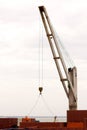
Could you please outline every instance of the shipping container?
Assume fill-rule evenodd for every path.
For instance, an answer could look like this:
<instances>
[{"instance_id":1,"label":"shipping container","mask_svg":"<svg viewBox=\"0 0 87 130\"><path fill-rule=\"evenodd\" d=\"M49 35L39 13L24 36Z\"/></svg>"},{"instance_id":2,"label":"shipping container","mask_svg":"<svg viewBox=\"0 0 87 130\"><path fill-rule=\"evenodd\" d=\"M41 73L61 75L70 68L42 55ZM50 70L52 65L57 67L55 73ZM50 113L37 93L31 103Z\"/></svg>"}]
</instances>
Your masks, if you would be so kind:
<instances>
[{"instance_id":1,"label":"shipping container","mask_svg":"<svg viewBox=\"0 0 87 130\"><path fill-rule=\"evenodd\" d=\"M84 122L84 119L87 118L87 110L73 110L71 111L67 111L67 122Z\"/></svg>"}]
</instances>

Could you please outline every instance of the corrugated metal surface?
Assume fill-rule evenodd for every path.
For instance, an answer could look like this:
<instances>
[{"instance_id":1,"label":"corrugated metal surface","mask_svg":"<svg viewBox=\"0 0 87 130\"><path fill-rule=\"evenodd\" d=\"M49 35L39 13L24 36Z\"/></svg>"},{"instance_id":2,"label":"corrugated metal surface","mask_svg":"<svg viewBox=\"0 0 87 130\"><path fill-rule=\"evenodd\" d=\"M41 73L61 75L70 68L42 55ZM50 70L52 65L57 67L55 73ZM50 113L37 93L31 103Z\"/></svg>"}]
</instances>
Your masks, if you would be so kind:
<instances>
[{"instance_id":1,"label":"corrugated metal surface","mask_svg":"<svg viewBox=\"0 0 87 130\"><path fill-rule=\"evenodd\" d=\"M25 129L18 129L18 130L87 130L87 129L82 129L82 128L53 128L53 127L51 128L50 126L49 128L27 128L27 129L25 128ZM12 129L12 130L17 130L17 129ZM9 129L5 129L5 130L9 130ZM11 129L10 129L11 130Z\"/></svg>"},{"instance_id":2,"label":"corrugated metal surface","mask_svg":"<svg viewBox=\"0 0 87 130\"><path fill-rule=\"evenodd\" d=\"M25 122L20 122L20 128L26 128L33 127L37 127L37 123L35 122L36 123L31 122L33 123Z\"/></svg>"},{"instance_id":3,"label":"corrugated metal surface","mask_svg":"<svg viewBox=\"0 0 87 130\"><path fill-rule=\"evenodd\" d=\"M0 118L0 129L7 128L9 128L13 126L17 126L17 118Z\"/></svg>"},{"instance_id":4,"label":"corrugated metal surface","mask_svg":"<svg viewBox=\"0 0 87 130\"><path fill-rule=\"evenodd\" d=\"M85 118L84 121L84 128L87 128L87 118Z\"/></svg>"},{"instance_id":5,"label":"corrugated metal surface","mask_svg":"<svg viewBox=\"0 0 87 130\"><path fill-rule=\"evenodd\" d=\"M73 110L71 111L67 111L67 122L84 122L84 119L87 118L87 110Z\"/></svg>"},{"instance_id":6,"label":"corrugated metal surface","mask_svg":"<svg viewBox=\"0 0 87 130\"><path fill-rule=\"evenodd\" d=\"M31 122L33 123L25 122L20 122L20 128L28 128L32 127L41 128L57 128L62 127L60 128L65 127L67 127L67 124L64 122L59 122L61 123L57 122Z\"/></svg>"}]
</instances>

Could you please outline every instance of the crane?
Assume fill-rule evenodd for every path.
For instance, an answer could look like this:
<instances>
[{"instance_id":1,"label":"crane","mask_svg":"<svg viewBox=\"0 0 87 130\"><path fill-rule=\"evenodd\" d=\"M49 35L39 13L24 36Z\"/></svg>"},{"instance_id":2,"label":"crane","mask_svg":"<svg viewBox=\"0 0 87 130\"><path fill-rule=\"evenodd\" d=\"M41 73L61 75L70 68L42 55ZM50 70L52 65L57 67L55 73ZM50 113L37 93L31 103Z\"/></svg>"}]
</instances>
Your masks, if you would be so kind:
<instances>
[{"instance_id":1,"label":"crane","mask_svg":"<svg viewBox=\"0 0 87 130\"><path fill-rule=\"evenodd\" d=\"M69 110L77 110L77 68L75 66L67 68L66 64L65 63L63 55L61 51L59 43L55 34L54 28L53 27L50 21L50 19L48 15L45 7L43 6L39 6L39 9L40 13L43 23L45 29L46 35L48 39L50 47L52 52L53 58L55 62L56 66L60 79L61 82L65 91L67 97L69 102Z\"/></svg>"}]
</instances>

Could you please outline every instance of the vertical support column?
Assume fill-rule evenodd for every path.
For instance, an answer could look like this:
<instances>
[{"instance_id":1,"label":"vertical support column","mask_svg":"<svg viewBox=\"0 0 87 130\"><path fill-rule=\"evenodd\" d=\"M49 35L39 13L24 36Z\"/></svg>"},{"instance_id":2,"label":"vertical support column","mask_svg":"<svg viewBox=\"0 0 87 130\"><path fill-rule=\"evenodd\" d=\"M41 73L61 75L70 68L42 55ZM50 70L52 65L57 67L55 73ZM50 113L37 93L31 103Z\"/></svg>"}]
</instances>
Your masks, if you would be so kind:
<instances>
[{"instance_id":1,"label":"vertical support column","mask_svg":"<svg viewBox=\"0 0 87 130\"><path fill-rule=\"evenodd\" d=\"M77 98L77 72L76 67L72 68L69 68L68 71L69 76L72 83L73 88L74 92L74 93L76 96ZM76 102L73 98L73 96L71 88L69 84L68 83L69 91L69 109L72 110L77 110L77 99Z\"/></svg>"}]
</instances>

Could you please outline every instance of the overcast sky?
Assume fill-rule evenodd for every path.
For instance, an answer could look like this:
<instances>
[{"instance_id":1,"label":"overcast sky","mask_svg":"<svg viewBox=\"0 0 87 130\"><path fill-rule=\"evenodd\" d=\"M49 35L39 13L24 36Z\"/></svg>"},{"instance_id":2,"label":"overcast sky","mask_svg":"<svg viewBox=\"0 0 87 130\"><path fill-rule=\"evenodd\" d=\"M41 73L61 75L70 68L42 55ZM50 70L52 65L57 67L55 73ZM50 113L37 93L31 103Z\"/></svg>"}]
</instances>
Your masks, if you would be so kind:
<instances>
[{"instance_id":1,"label":"overcast sky","mask_svg":"<svg viewBox=\"0 0 87 130\"><path fill-rule=\"evenodd\" d=\"M87 0L46 0L42 0L44 1L38 0L0 0L0 115L5 116L17 116L21 115L23 116L27 115L31 116L32 115L47 116L51 115L51 116L55 115L60 116L66 115L66 111L68 108L68 100L59 79L57 72L50 49L45 33L43 28L43 40L42 37L42 27L41 23L42 23L39 12L38 6L42 5L46 6L46 8L52 23L65 47L68 52L73 60L78 71L78 109L87 109L87 105L86 101L87 95L87 41ZM39 44L43 41L44 50L43 51L44 55L43 68L43 85L41 84L39 82ZM39 93L38 89L40 85L42 85L43 89L43 95L45 102L43 101L42 97L40 97L36 106L35 105L38 98ZM36 107L32 110L33 105ZM49 105L50 111L48 108Z\"/></svg>"}]
</instances>

